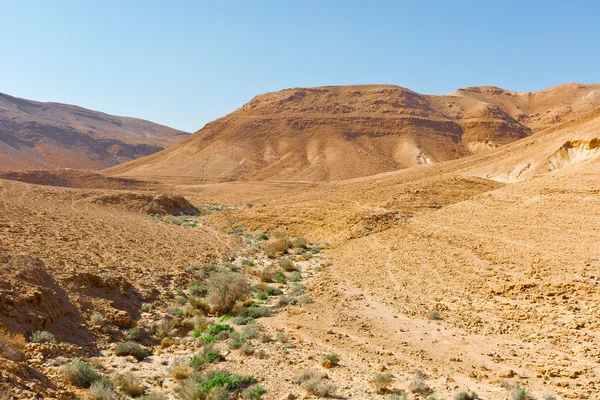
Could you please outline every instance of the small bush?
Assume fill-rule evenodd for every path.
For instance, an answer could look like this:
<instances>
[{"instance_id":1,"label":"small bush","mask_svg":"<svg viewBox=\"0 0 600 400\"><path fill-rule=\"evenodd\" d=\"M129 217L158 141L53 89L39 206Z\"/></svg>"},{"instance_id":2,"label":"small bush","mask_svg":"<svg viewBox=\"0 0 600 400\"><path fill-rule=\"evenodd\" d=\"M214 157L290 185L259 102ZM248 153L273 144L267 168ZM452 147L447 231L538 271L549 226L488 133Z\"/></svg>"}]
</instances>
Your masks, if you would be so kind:
<instances>
[{"instance_id":1,"label":"small bush","mask_svg":"<svg viewBox=\"0 0 600 400\"><path fill-rule=\"evenodd\" d=\"M313 395L320 397L328 397L335 393L337 388L333 385L326 381L327 380L314 378L303 382L302 385L307 392Z\"/></svg>"},{"instance_id":2,"label":"small bush","mask_svg":"<svg viewBox=\"0 0 600 400\"><path fill-rule=\"evenodd\" d=\"M115 380L115 385L119 388L121 392L131 397L139 397L145 394L146 390L146 387L139 383L139 379L131 372L125 374L117 376Z\"/></svg>"},{"instance_id":3,"label":"small bush","mask_svg":"<svg viewBox=\"0 0 600 400\"><path fill-rule=\"evenodd\" d=\"M241 317L236 317L231 320L232 323L236 325L246 325L250 324L255 323L255 319L251 317L243 317L239 316Z\"/></svg>"},{"instance_id":4,"label":"small bush","mask_svg":"<svg viewBox=\"0 0 600 400\"><path fill-rule=\"evenodd\" d=\"M164 319L166 320L162 320L157 324L155 324L152 328L153 333L158 339L162 339L169 338L175 335L176 330L172 321Z\"/></svg>"},{"instance_id":5,"label":"small bush","mask_svg":"<svg viewBox=\"0 0 600 400\"><path fill-rule=\"evenodd\" d=\"M206 289L202 284L198 283L193 283L188 286L189 293L193 296L203 297L206 293Z\"/></svg>"},{"instance_id":6,"label":"small bush","mask_svg":"<svg viewBox=\"0 0 600 400\"><path fill-rule=\"evenodd\" d=\"M138 327L134 327L128 330L128 339L132 341L140 341L144 336L144 331L140 328Z\"/></svg>"},{"instance_id":7,"label":"small bush","mask_svg":"<svg viewBox=\"0 0 600 400\"><path fill-rule=\"evenodd\" d=\"M96 369L90 365L78 359L77 359L63 366L63 372L67 381L74 386L82 388L89 388L93 383L101 378Z\"/></svg>"},{"instance_id":8,"label":"small bush","mask_svg":"<svg viewBox=\"0 0 600 400\"><path fill-rule=\"evenodd\" d=\"M175 390L178 398L182 400L206 400L211 396L222 396L220 397L210 397L210 398L219 400L229 398L222 395L228 395L227 392L236 392L240 391L256 382L255 378L248 376L232 375L226 370L214 370L202 375L191 376L184 380Z\"/></svg>"},{"instance_id":9,"label":"small bush","mask_svg":"<svg viewBox=\"0 0 600 400\"><path fill-rule=\"evenodd\" d=\"M241 330L240 335L241 339L245 341L247 340L256 338L259 334L260 332L260 328L255 324L250 324L252 325L247 325Z\"/></svg>"},{"instance_id":10,"label":"small bush","mask_svg":"<svg viewBox=\"0 0 600 400\"><path fill-rule=\"evenodd\" d=\"M389 391L394 381L393 375L389 373L378 373L373 380L373 383L378 394L383 394Z\"/></svg>"},{"instance_id":11,"label":"small bush","mask_svg":"<svg viewBox=\"0 0 600 400\"><path fill-rule=\"evenodd\" d=\"M241 351L246 355L253 355L255 351L255 348L251 345L247 343L244 343L241 348Z\"/></svg>"},{"instance_id":12,"label":"small bush","mask_svg":"<svg viewBox=\"0 0 600 400\"><path fill-rule=\"evenodd\" d=\"M230 399L229 392L224 387L220 386L215 386L208 391L206 395L206 400L228 400Z\"/></svg>"},{"instance_id":13,"label":"small bush","mask_svg":"<svg viewBox=\"0 0 600 400\"><path fill-rule=\"evenodd\" d=\"M512 400L535 400L533 396L531 394L526 388L519 385L519 383L516 383L515 386L510 393L511 399Z\"/></svg>"},{"instance_id":14,"label":"small bush","mask_svg":"<svg viewBox=\"0 0 600 400\"><path fill-rule=\"evenodd\" d=\"M303 249L307 248L308 244L309 244L308 240L302 237L300 237L292 240L292 246L296 249Z\"/></svg>"},{"instance_id":15,"label":"small bush","mask_svg":"<svg viewBox=\"0 0 600 400\"><path fill-rule=\"evenodd\" d=\"M286 271L289 272L297 271L298 270L294 263L290 259L286 258L283 258L278 261L279 266Z\"/></svg>"},{"instance_id":16,"label":"small bush","mask_svg":"<svg viewBox=\"0 0 600 400\"><path fill-rule=\"evenodd\" d=\"M152 304L150 303L143 303L141 306L141 311L144 312L150 312L152 309Z\"/></svg>"},{"instance_id":17,"label":"small bush","mask_svg":"<svg viewBox=\"0 0 600 400\"><path fill-rule=\"evenodd\" d=\"M92 400L115 400L119 397L114 388L114 384L111 380L104 378L100 378L91 384L90 389L90 396Z\"/></svg>"},{"instance_id":18,"label":"small bush","mask_svg":"<svg viewBox=\"0 0 600 400\"><path fill-rule=\"evenodd\" d=\"M466 392L461 392L456 395L455 394L454 400L480 400L479 396L474 392L470 391Z\"/></svg>"},{"instance_id":19,"label":"small bush","mask_svg":"<svg viewBox=\"0 0 600 400\"><path fill-rule=\"evenodd\" d=\"M138 344L134 342L124 342L126 343L121 343L116 346L114 350L115 355L120 356L128 356L130 355L134 357L139 361L143 360L150 355L149 351Z\"/></svg>"},{"instance_id":20,"label":"small bush","mask_svg":"<svg viewBox=\"0 0 600 400\"><path fill-rule=\"evenodd\" d=\"M262 269L262 270L258 272L257 276L261 281L266 283L271 282L275 282L275 277L278 271L278 267L274 264L270 264Z\"/></svg>"},{"instance_id":21,"label":"small bush","mask_svg":"<svg viewBox=\"0 0 600 400\"><path fill-rule=\"evenodd\" d=\"M265 392L265 390L262 386L258 385L254 387L246 390L245 392L244 390L244 395L247 399L252 400L259 400Z\"/></svg>"},{"instance_id":22,"label":"small bush","mask_svg":"<svg viewBox=\"0 0 600 400\"><path fill-rule=\"evenodd\" d=\"M212 335L217 335L222 332L225 331L229 332L233 331L233 329L230 325L224 324L215 324L213 325L208 327L204 332L205 334Z\"/></svg>"},{"instance_id":23,"label":"small bush","mask_svg":"<svg viewBox=\"0 0 600 400\"><path fill-rule=\"evenodd\" d=\"M97 312L97 313L92 314L90 318L90 323L94 326L102 327L105 323L105 316L101 313Z\"/></svg>"},{"instance_id":24,"label":"small bush","mask_svg":"<svg viewBox=\"0 0 600 400\"><path fill-rule=\"evenodd\" d=\"M176 380L181 380L186 378L193 373L193 369L191 367L189 363L180 358L179 358L174 361L170 370L171 377Z\"/></svg>"},{"instance_id":25,"label":"small bush","mask_svg":"<svg viewBox=\"0 0 600 400\"><path fill-rule=\"evenodd\" d=\"M24 351L26 343L25 338L21 335L12 333L7 330L3 328L0 328L0 356L9 359L13 361L21 361L25 360L25 355Z\"/></svg>"},{"instance_id":26,"label":"small bush","mask_svg":"<svg viewBox=\"0 0 600 400\"><path fill-rule=\"evenodd\" d=\"M274 258L278 255L285 254L292 244L290 239L283 235L279 235L274 238L264 242L263 246L263 250L265 254L270 258Z\"/></svg>"},{"instance_id":27,"label":"small bush","mask_svg":"<svg viewBox=\"0 0 600 400\"><path fill-rule=\"evenodd\" d=\"M272 311L270 308L266 307L254 306L247 307L241 308L237 311L237 316L240 317L251 318L256 319L267 316L271 315Z\"/></svg>"},{"instance_id":28,"label":"small bush","mask_svg":"<svg viewBox=\"0 0 600 400\"><path fill-rule=\"evenodd\" d=\"M30 336L29 341L33 343L49 343L53 344L57 343L56 337L51 333L47 331L36 331Z\"/></svg>"},{"instance_id":29,"label":"small bush","mask_svg":"<svg viewBox=\"0 0 600 400\"><path fill-rule=\"evenodd\" d=\"M251 288L246 278L243 274L226 271L213 274L210 279L208 286L208 302L216 313L220 315L226 314L230 312L238 302L245 300L251 292Z\"/></svg>"},{"instance_id":30,"label":"small bush","mask_svg":"<svg viewBox=\"0 0 600 400\"><path fill-rule=\"evenodd\" d=\"M328 354L324 355L323 359L329 361L331 364L331 366L335 366L339 365L339 358L336 354L332 353L333 354Z\"/></svg>"},{"instance_id":31,"label":"small bush","mask_svg":"<svg viewBox=\"0 0 600 400\"><path fill-rule=\"evenodd\" d=\"M300 281L302 277L301 272L297 271L295 271L291 273L288 279L291 282L298 282Z\"/></svg>"},{"instance_id":32,"label":"small bush","mask_svg":"<svg viewBox=\"0 0 600 400\"><path fill-rule=\"evenodd\" d=\"M208 344L203 347L202 355L192 357L189 364L192 368L199 369L203 365L208 363L213 364L224 361L224 357L212 344Z\"/></svg>"},{"instance_id":33,"label":"small bush","mask_svg":"<svg viewBox=\"0 0 600 400\"><path fill-rule=\"evenodd\" d=\"M282 271L277 271L274 278L275 282L283 284L286 283L287 279L285 275Z\"/></svg>"},{"instance_id":34,"label":"small bush","mask_svg":"<svg viewBox=\"0 0 600 400\"><path fill-rule=\"evenodd\" d=\"M427 318L433 320L437 320L441 319L441 317L438 311L436 310L428 310L427 314Z\"/></svg>"}]
</instances>

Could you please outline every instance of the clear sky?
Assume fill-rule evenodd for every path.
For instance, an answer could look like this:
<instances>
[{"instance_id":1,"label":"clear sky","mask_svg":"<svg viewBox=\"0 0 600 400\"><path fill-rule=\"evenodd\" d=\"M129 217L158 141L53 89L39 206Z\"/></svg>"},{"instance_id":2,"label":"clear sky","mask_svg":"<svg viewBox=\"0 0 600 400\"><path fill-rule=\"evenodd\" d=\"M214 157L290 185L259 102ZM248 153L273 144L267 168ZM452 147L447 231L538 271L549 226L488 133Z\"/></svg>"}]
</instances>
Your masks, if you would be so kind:
<instances>
[{"instance_id":1,"label":"clear sky","mask_svg":"<svg viewBox=\"0 0 600 400\"><path fill-rule=\"evenodd\" d=\"M494 85L517 91L533 91L567 82L600 83L600 1L404 1L250 0L246 1L122 0L0 0L0 92L33 100L65 102L113 114L143 118L184 130L195 131L206 123L238 108L257 94L292 87L370 83L395 84L426 94L445 94L457 88L478 85Z\"/></svg>"}]
</instances>

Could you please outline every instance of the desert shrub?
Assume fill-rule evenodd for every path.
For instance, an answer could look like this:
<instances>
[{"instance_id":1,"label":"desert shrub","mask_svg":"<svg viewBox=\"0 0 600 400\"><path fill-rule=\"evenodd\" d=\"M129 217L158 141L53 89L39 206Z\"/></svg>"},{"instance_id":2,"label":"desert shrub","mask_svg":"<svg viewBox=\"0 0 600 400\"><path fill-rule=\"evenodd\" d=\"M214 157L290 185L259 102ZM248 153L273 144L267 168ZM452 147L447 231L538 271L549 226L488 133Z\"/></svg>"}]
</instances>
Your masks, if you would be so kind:
<instances>
[{"instance_id":1,"label":"desert shrub","mask_svg":"<svg viewBox=\"0 0 600 400\"><path fill-rule=\"evenodd\" d=\"M0 328L0 356L9 359L13 361L23 361L25 357L24 349L26 344L25 338L21 335L12 333L7 330L3 328Z\"/></svg>"},{"instance_id":2,"label":"desert shrub","mask_svg":"<svg viewBox=\"0 0 600 400\"><path fill-rule=\"evenodd\" d=\"M234 332L230 337L228 341L228 347L233 350L241 348L245 342L241 337L241 336L238 332Z\"/></svg>"},{"instance_id":3,"label":"desert shrub","mask_svg":"<svg viewBox=\"0 0 600 400\"><path fill-rule=\"evenodd\" d=\"M269 296L277 296L282 294L283 292L281 289L273 286L266 286L264 289L265 293Z\"/></svg>"},{"instance_id":4,"label":"desert shrub","mask_svg":"<svg viewBox=\"0 0 600 400\"><path fill-rule=\"evenodd\" d=\"M193 370L188 362L181 358L177 358L173 363L170 370L170 375L174 378L172 379L181 380L186 378L193 373Z\"/></svg>"},{"instance_id":5,"label":"desert shrub","mask_svg":"<svg viewBox=\"0 0 600 400\"><path fill-rule=\"evenodd\" d=\"M259 334L260 332L260 328L255 324L250 324L252 325L247 325L243 327L240 333L240 337L245 341L247 340L256 338Z\"/></svg>"},{"instance_id":6,"label":"desert shrub","mask_svg":"<svg viewBox=\"0 0 600 400\"><path fill-rule=\"evenodd\" d=\"M114 383L110 380L106 378L101 378L93 382L90 386L90 396L92 400L115 400L119 397L114 388Z\"/></svg>"},{"instance_id":7,"label":"desert shrub","mask_svg":"<svg viewBox=\"0 0 600 400\"><path fill-rule=\"evenodd\" d=\"M332 353L331 354L327 354L323 356L323 359L329 361L333 367L339 365L339 358L336 354Z\"/></svg>"},{"instance_id":8,"label":"desert shrub","mask_svg":"<svg viewBox=\"0 0 600 400\"><path fill-rule=\"evenodd\" d=\"M255 319L253 317L243 316L239 316L232 319L231 322L236 325L246 325L250 324L255 323Z\"/></svg>"},{"instance_id":9,"label":"desert shrub","mask_svg":"<svg viewBox=\"0 0 600 400\"><path fill-rule=\"evenodd\" d=\"M312 302L313 300L311 295L307 294L302 294L296 298L296 302L299 304L307 304Z\"/></svg>"},{"instance_id":10,"label":"desert shrub","mask_svg":"<svg viewBox=\"0 0 600 400\"><path fill-rule=\"evenodd\" d=\"M556 396L549 394L545 394L547 395L544 395L543 399L546 400L558 400Z\"/></svg>"},{"instance_id":11,"label":"desert shrub","mask_svg":"<svg viewBox=\"0 0 600 400\"><path fill-rule=\"evenodd\" d=\"M414 380L409 386L409 390L413 393L415 393L424 396L433 392L432 388L425 382L423 376L417 375L416 375Z\"/></svg>"},{"instance_id":12,"label":"desert shrub","mask_svg":"<svg viewBox=\"0 0 600 400\"><path fill-rule=\"evenodd\" d=\"M257 273L258 278L263 282L275 282L275 277L278 271L278 267L273 264L271 264L265 267Z\"/></svg>"},{"instance_id":13,"label":"desert shrub","mask_svg":"<svg viewBox=\"0 0 600 400\"><path fill-rule=\"evenodd\" d=\"M291 282L298 282L301 280L302 276L300 272L299 271L295 271L291 273L288 279Z\"/></svg>"},{"instance_id":14,"label":"desert shrub","mask_svg":"<svg viewBox=\"0 0 600 400\"><path fill-rule=\"evenodd\" d=\"M268 297L269 297L267 293L263 291L259 291L255 296L255 298L259 300L263 300L263 301L268 299Z\"/></svg>"},{"instance_id":15,"label":"desert shrub","mask_svg":"<svg viewBox=\"0 0 600 400\"><path fill-rule=\"evenodd\" d=\"M299 238L296 238L291 241L292 247L296 248L294 249L298 249L302 248L303 249L307 247L309 243L308 240L302 237L297 237Z\"/></svg>"},{"instance_id":16,"label":"desert shrub","mask_svg":"<svg viewBox=\"0 0 600 400\"><path fill-rule=\"evenodd\" d=\"M203 351L201 355L195 356L190 360L189 364L192 368L199 369L203 365L208 363L212 364L220 362L224 360L224 356L211 344L208 344L203 347Z\"/></svg>"},{"instance_id":17,"label":"desert shrub","mask_svg":"<svg viewBox=\"0 0 600 400\"><path fill-rule=\"evenodd\" d=\"M382 394L388 392L390 388L394 381L393 375L389 373L378 373L373 380L374 385L377 393Z\"/></svg>"},{"instance_id":18,"label":"desert shrub","mask_svg":"<svg viewBox=\"0 0 600 400\"><path fill-rule=\"evenodd\" d=\"M267 316L271 315L272 312L270 308L266 307L256 306L246 307L240 308L237 312L237 316L240 317L251 318L256 319Z\"/></svg>"},{"instance_id":19,"label":"desert shrub","mask_svg":"<svg viewBox=\"0 0 600 400\"><path fill-rule=\"evenodd\" d=\"M302 383L302 387L309 393L316 396L321 397L328 397L335 393L337 388L324 379L313 378L305 381Z\"/></svg>"},{"instance_id":20,"label":"desert shrub","mask_svg":"<svg viewBox=\"0 0 600 400\"><path fill-rule=\"evenodd\" d=\"M258 385L254 387L246 390L244 393L245 398L249 399L250 400L259 400L265 392L265 390L262 386Z\"/></svg>"},{"instance_id":21,"label":"desert shrub","mask_svg":"<svg viewBox=\"0 0 600 400\"><path fill-rule=\"evenodd\" d=\"M141 311L144 312L150 312L152 309L152 304L150 303L143 303L141 306Z\"/></svg>"},{"instance_id":22,"label":"desert shrub","mask_svg":"<svg viewBox=\"0 0 600 400\"><path fill-rule=\"evenodd\" d=\"M254 354L255 350L255 348L251 345L248 343L244 343L241 347L241 351L246 355L250 355Z\"/></svg>"},{"instance_id":23,"label":"desert shrub","mask_svg":"<svg viewBox=\"0 0 600 400\"><path fill-rule=\"evenodd\" d=\"M174 300L176 303L182 306L188 303L189 300L188 299L186 296L176 296Z\"/></svg>"},{"instance_id":24,"label":"desert shrub","mask_svg":"<svg viewBox=\"0 0 600 400\"><path fill-rule=\"evenodd\" d=\"M210 322L206 317L202 316L195 316L191 321L191 323L194 329L202 331L207 328L210 324Z\"/></svg>"},{"instance_id":25,"label":"desert shrub","mask_svg":"<svg viewBox=\"0 0 600 400\"><path fill-rule=\"evenodd\" d=\"M128 339L136 342L141 340L144 336L144 332L141 328L137 327L134 327L128 330Z\"/></svg>"},{"instance_id":26,"label":"desert shrub","mask_svg":"<svg viewBox=\"0 0 600 400\"><path fill-rule=\"evenodd\" d=\"M208 327L204 332L206 334L213 335L217 335L222 332L226 331L230 332L233 331L233 327L229 325L225 324L215 324L213 325Z\"/></svg>"},{"instance_id":27,"label":"desert shrub","mask_svg":"<svg viewBox=\"0 0 600 400\"><path fill-rule=\"evenodd\" d=\"M516 383L514 388L510 391L511 400L535 400L534 398L528 390L524 387L519 385L519 383Z\"/></svg>"},{"instance_id":28,"label":"desert shrub","mask_svg":"<svg viewBox=\"0 0 600 400\"><path fill-rule=\"evenodd\" d=\"M105 316L101 313L97 312L93 314L92 314L90 318L90 323L94 326L98 326L100 327L104 325L105 323Z\"/></svg>"},{"instance_id":29,"label":"desert shrub","mask_svg":"<svg viewBox=\"0 0 600 400\"><path fill-rule=\"evenodd\" d=\"M188 286L188 289L191 295L194 296L202 297L206 295L206 289L203 284L197 283L193 283Z\"/></svg>"},{"instance_id":30,"label":"desert shrub","mask_svg":"<svg viewBox=\"0 0 600 400\"><path fill-rule=\"evenodd\" d=\"M284 284L285 282L286 284L287 279L285 275L282 271L277 271L274 277L275 282Z\"/></svg>"},{"instance_id":31,"label":"desert shrub","mask_svg":"<svg viewBox=\"0 0 600 400\"><path fill-rule=\"evenodd\" d=\"M269 238L267 234L263 233L262 233L256 237L256 240L259 241L264 241L269 240Z\"/></svg>"},{"instance_id":32,"label":"desert shrub","mask_svg":"<svg viewBox=\"0 0 600 400\"><path fill-rule=\"evenodd\" d=\"M227 370L213 370L201 375L190 376L181 383L175 390L178 398L184 400L207 400L209 395L214 396L218 393L222 396L224 392L223 389L228 392L238 392L255 383L256 379L250 376L231 375ZM213 399L223 399L228 397L209 397Z\"/></svg>"},{"instance_id":33,"label":"desert shrub","mask_svg":"<svg viewBox=\"0 0 600 400\"><path fill-rule=\"evenodd\" d=\"M206 400L229 400L230 398L229 392L224 387L220 386L215 386L208 391L206 395Z\"/></svg>"},{"instance_id":34,"label":"desert shrub","mask_svg":"<svg viewBox=\"0 0 600 400\"><path fill-rule=\"evenodd\" d=\"M208 286L208 302L216 313L221 315L229 313L237 303L246 299L250 293L251 288L246 278L243 274L226 271L213 274L210 279Z\"/></svg>"},{"instance_id":35,"label":"desert shrub","mask_svg":"<svg viewBox=\"0 0 600 400\"><path fill-rule=\"evenodd\" d=\"M469 391L465 392L461 392L455 395L454 400L480 400L479 396L474 392L472 391Z\"/></svg>"},{"instance_id":36,"label":"desert shrub","mask_svg":"<svg viewBox=\"0 0 600 400\"><path fill-rule=\"evenodd\" d=\"M288 272L297 271L298 269L294 263L293 262L293 261L288 258L283 258L278 261L279 266L283 269Z\"/></svg>"},{"instance_id":37,"label":"desert shrub","mask_svg":"<svg viewBox=\"0 0 600 400\"><path fill-rule=\"evenodd\" d=\"M173 322L170 320L165 319L152 326L153 333L158 339L162 339L172 337L176 332Z\"/></svg>"},{"instance_id":38,"label":"desert shrub","mask_svg":"<svg viewBox=\"0 0 600 400\"><path fill-rule=\"evenodd\" d=\"M117 376L115 380L115 384L119 389L123 393L131 397L139 397L145 394L146 390L146 387L139 383L139 379L133 373L129 372L122 375Z\"/></svg>"},{"instance_id":39,"label":"desert shrub","mask_svg":"<svg viewBox=\"0 0 600 400\"><path fill-rule=\"evenodd\" d=\"M79 359L75 359L69 363L64 365L62 370L65 377L68 382L73 385L82 388L89 388L91 384L100 379L101 377L95 368Z\"/></svg>"},{"instance_id":40,"label":"desert shrub","mask_svg":"<svg viewBox=\"0 0 600 400\"><path fill-rule=\"evenodd\" d=\"M51 333L47 331L36 331L30 336L29 341L33 343L50 343L54 344L57 343L56 337Z\"/></svg>"},{"instance_id":41,"label":"desert shrub","mask_svg":"<svg viewBox=\"0 0 600 400\"><path fill-rule=\"evenodd\" d=\"M265 254L270 258L274 258L278 255L285 254L292 244L290 240L286 236L282 235L277 235L276 237L269 240L263 243L263 250Z\"/></svg>"},{"instance_id":42,"label":"desert shrub","mask_svg":"<svg viewBox=\"0 0 600 400\"><path fill-rule=\"evenodd\" d=\"M433 320L437 320L441 319L441 317L438 311L431 309L433 310L428 310L427 315L426 313L427 318Z\"/></svg>"},{"instance_id":43,"label":"desert shrub","mask_svg":"<svg viewBox=\"0 0 600 400\"><path fill-rule=\"evenodd\" d=\"M141 346L137 343L133 342L125 342L117 345L114 350L115 355L120 356L128 356L130 355L134 357L139 361L141 361L151 354L149 351Z\"/></svg>"}]
</instances>

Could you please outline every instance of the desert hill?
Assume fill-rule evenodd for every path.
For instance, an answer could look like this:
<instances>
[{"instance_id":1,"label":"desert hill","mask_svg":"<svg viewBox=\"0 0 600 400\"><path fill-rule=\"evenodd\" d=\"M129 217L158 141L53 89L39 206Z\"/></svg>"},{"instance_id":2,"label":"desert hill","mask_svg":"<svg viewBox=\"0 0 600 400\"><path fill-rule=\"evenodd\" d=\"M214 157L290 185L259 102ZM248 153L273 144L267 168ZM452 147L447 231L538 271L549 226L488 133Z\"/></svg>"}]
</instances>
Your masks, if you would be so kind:
<instances>
[{"instance_id":1,"label":"desert hill","mask_svg":"<svg viewBox=\"0 0 600 400\"><path fill-rule=\"evenodd\" d=\"M535 93L518 93L492 87L479 87L462 89L445 96L422 95L404 88L390 85L335 86L305 89L289 89L257 96L235 112L208 124L185 141L157 154L109 169L107 173L123 176L171 180L190 183L255 180L319 181L348 179L422 165L427 165L460 158L516 141L537 132L547 131L586 118L600 107L599 85L567 84Z\"/></svg>"},{"instance_id":2,"label":"desert hill","mask_svg":"<svg viewBox=\"0 0 600 400\"><path fill-rule=\"evenodd\" d=\"M140 119L114 116L71 105L55 103L44 103L17 98L0 93L0 171L13 171L37 169L69 168L100 169L157 152L185 138L188 134L171 128Z\"/></svg>"}]
</instances>

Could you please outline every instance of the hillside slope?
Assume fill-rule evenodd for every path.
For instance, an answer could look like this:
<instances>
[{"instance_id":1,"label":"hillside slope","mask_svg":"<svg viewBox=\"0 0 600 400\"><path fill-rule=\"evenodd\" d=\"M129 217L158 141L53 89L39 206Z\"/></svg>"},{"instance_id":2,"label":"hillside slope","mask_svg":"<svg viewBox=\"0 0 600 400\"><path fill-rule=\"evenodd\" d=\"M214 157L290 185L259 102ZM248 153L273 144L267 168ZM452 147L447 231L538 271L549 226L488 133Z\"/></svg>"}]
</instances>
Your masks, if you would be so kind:
<instances>
[{"instance_id":1,"label":"hillside slope","mask_svg":"<svg viewBox=\"0 0 600 400\"><path fill-rule=\"evenodd\" d=\"M187 137L187 133L144 120L115 116L70 105L55 103L43 103L17 98L0 93L0 171L12 171L36 169L68 168L101 169L157 152Z\"/></svg>"},{"instance_id":2,"label":"hillside slope","mask_svg":"<svg viewBox=\"0 0 600 400\"><path fill-rule=\"evenodd\" d=\"M391 85L332 86L307 89L289 89L257 96L235 112L208 124L185 141L157 154L109 169L108 174L140 178L165 179L181 183L200 183L239 180L269 180L314 181L341 180L456 159L498 147L551 128L555 129L592 113L600 107L599 86L568 84L535 93L517 93L491 87L469 88L443 96L429 96Z\"/></svg>"}]
</instances>

